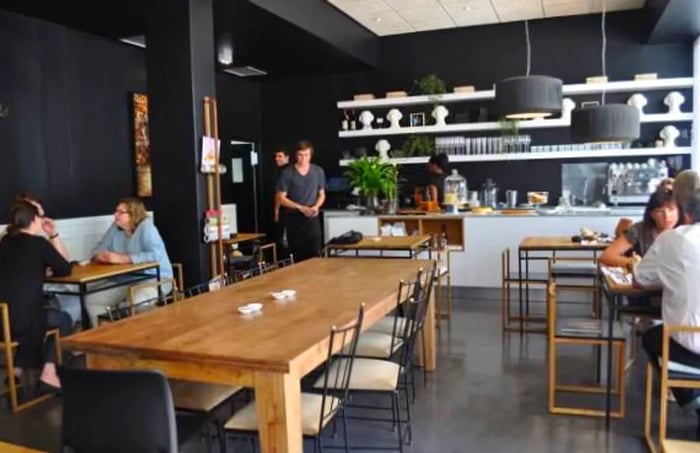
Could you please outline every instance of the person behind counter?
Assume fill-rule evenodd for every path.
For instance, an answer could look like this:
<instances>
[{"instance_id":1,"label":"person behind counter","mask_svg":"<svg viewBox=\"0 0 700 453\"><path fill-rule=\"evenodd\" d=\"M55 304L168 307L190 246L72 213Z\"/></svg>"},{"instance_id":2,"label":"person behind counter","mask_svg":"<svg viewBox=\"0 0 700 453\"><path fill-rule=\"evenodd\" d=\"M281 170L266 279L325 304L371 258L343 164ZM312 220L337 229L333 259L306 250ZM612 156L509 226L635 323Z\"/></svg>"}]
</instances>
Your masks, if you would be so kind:
<instances>
[{"instance_id":1,"label":"person behind counter","mask_svg":"<svg viewBox=\"0 0 700 453\"><path fill-rule=\"evenodd\" d=\"M430 192L430 201L436 201L438 206L444 202L444 185L449 163L449 159L447 155L443 153L431 156L427 165L428 175L426 186Z\"/></svg>"},{"instance_id":2,"label":"person behind counter","mask_svg":"<svg viewBox=\"0 0 700 453\"><path fill-rule=\"evenodd\" d=\"M656 192L651 195L644 212L643 220L634 224L627 229L607 247L600 258L600 262L605 265L610 266L631 268L637 262L639 258L644 256L658 235L665 231L676 227L682 217L679 208L672 191L665 190Z\"/></svg>"}]
</instances>

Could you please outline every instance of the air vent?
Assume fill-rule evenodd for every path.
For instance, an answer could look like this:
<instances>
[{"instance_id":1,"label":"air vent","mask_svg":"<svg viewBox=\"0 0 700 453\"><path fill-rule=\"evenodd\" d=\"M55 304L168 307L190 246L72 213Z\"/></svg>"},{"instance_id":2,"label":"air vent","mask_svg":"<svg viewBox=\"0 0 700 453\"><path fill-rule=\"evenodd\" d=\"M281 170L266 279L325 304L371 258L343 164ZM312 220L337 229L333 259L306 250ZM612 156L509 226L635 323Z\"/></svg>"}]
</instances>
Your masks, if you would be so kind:
<instances>
[{"instance_id":1,"label":"air vent","mask_svg":"<svg viewBox=\"0 0 700 453\"><path fill-rule=\"evenodd\" d=\"M261 76L268 75L266 71L256 68L252 66L235 66L230 68L224 69L224 72L235 75L239 77L250 77Z\"/></svg>"}]
</instances>

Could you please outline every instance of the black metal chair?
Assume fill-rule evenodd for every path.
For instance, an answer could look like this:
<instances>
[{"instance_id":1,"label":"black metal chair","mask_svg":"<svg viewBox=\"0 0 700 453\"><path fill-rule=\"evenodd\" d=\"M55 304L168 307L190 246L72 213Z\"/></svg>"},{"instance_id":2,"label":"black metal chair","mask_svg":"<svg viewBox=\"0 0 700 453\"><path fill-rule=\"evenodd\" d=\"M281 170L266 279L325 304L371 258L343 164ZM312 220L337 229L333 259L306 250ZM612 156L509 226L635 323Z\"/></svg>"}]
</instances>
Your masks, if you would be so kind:
<instances>
[{"instance_id":1,"label":"black metal chair","mask_svg":"<svg viewBox=\"0 0 700 453\"><path fill-rule=\"evenodd\" d=\"M178 435L174 408L171 394L166 377L157 371L113 371L91 370L59 367L59 374L62 385L63 413L62 420L61 453L98 452L102 453L149 452L178 453Z\"/></svg>"},{"instance_id":2,"label":"black metal chair","mask_svg":"<svg viewBox=\"0 0 700 453\"><path fill-rule=\"evenodd\" d=\"M338 414L342 417L345 448L346 453L350 451L347 424L347 418L345 413L348 397L348 390L352 374L354 355L364 316L364 304L359 309L356 321L343 328L331 327L327 361L330 365L329 370L325 372L317 389L320 393L302 393L302 408L301 412L303 437L312 438L314 442L314 452L324 452L322 433ZM256 403L252 402L238 412L226 422L225 429L232 434L250 436L254 444L257 437L258 427L257 410ZM348 355L341 359L333 359L333 351L340 349L342 345L348 345Z\"/></svg>"},{"instance_id":3,"label":"black metal chair","mask_svg":"<svg viewBox=\"0 0 700 453\"><path fill-rule=\"evenodd\" d=\"M362 446L362 450L398 450L403 453L404 436L409 444L412 439L411 414L409 392L413 379L413 359L417 337L425 322L428 303L436 269L434 266L428 274L420 271L418 275L418 282L427 284L429 286L412 285L412 295L401 303L402 316L394 318L401 321L398 336L403 339L403 345L396 361L382 359L358 357L354 359L353 371L349 384L349 392L389 396L392 406L362 405L354 402L347 407L385 412L391 411L391 419L371 416L354 416L349 418L392 423L392 427L397 427L397 448L385 446ZM343 367L348 358L342 358L330 363L325 373L313 384L317 389L327 385L326 378L328 374L335 374L337 368ZM405 417L402 413L400 398L401 391L405 397Z\"/></svg>"}]
</instances>

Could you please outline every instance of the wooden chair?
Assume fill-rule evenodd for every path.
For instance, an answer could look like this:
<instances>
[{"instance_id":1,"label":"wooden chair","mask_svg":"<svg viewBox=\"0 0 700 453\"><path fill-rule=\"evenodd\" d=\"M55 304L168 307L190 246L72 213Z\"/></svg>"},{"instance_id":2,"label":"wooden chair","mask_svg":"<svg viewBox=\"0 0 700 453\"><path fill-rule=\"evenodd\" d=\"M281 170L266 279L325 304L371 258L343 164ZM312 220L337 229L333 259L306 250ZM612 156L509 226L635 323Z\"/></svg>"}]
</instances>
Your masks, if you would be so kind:
<instances>
[{"instance_id":1,"label":"wooden chair","mask_svg":"<svg viewBox=\"0 0 700 453\"><path fill-rule=\"evenodd\" d=\"M444 319L451 320L452 310L452 296L450 248L444 247L446 248L431 250L431 253L435 253L435 259L438 264L436 275L435 288L435 307L436 319L439 321ZM443 292L443 280L446 281L447 294L446 307ZM441 326L438 322L437 327Z\"/></svg>"},{"instance_id":2,"label":"wooden chair","mask_svg":"<svg viewBox=\"0 0 700 453\"><path fill-rule=\"evenodd\" d=\"M277 257L277 243L268 243L258 248L257 255L258 253L258 266L262 269L264 268L272 270L276 268L278 260Z\"/></svg>"},{"instance_id":3,"label":"wooden chair","mask_svg":"<svg viewBox=\"0 0 700 453\"><path fill-rule=\"evenodd\" d=\"M562 345L573 345L607 347L608 343L607 324L600 320L584 319L586 320L567 319L560 324L557 320L556 283L550 282L547 288L548 338L548 408L550 413L555 414L578 415L598 417L605 417L606 411L558 405L556 401L557 392L600 394L605 394L607 390L606 385L565 385L557 383L557 346ZM613 334L613 349L616 359L614 363L615 377L615 384L612 389L612 394L617 395L619 400L618 410L610 412L611 417L618 418L623 418L625 413L625 335L618 323L615 322ZM597 326L590 324L594 322Z\"/></svg>"},{"instance_id":4,"label":"wooden chair","mask_svg":"<svg viewBox=\"0 0 700 453\"><path fill-rule=\"evenodd\" d=\"M42 453L41 451L32 449L28 447L25 447L0 441L0 451L4 453Z\"/></svg>"},{"instance_id":5,"label":"wooden chair","mask_svg":"<svg viewBox=\"0 0 700 453\"><path fill-rule=\"evenodd\" d=\"M523 332L545 333L546 329L543 327L532 327L529 323L546 323L546 317L542 316L532 316L525 314L513 315L511 310L512 304L512 293L513 287L519 284L526 285L541 285L546 286L549 280L549 270L544 274L531 272L526 280L524 276L521 281L518 276L511 272L511 264L510 249L508 248L501 252L501 307L502 331L519 331L520 327L519 322L521 321L526 324L523 328Z\"/></svg>"},{"instance_id":6,"label":"wooden chair","mask_svg":"<svg viewBox=\"0 0 700 453\"><path fill-rule=\"evenodd\" d=\"M562 290L589 293L592 295L592 307L593 317L600 318L601 310L601 300L599 288L599 269L597 257L563 256L554 253L550 261L549 269L550 277L556 281L558 290Z\"/></svg>"},{"instance_id":7,"label":"wooden chair","mask_svg":"<svg viewBox=\"0 0 700 453\"><path fill-rule=\"evenodd\" d=\"M700 442L696 442L677 440L664 439L661 443L661 451L665 453L700 453Z\"/></svg>"},{"instance_id":8,"label":"wooden chair","mask_svg":"<svg viewBox=\"0 0 700 453\"><path fill-rule=\"evenodd\" d=\"M12 413L16 413L32 407L55 396L52 394L41 395L23 402L19 402L19 387L14 372L14 351L20 343L11 339L9 307L7 303L0 303L0 317L2 324L2 337L0 340L0 346L4 353L6 374L7 372L8 388L0 393L0 396L8 394ZM53 335L55 338L55 352L57 363L60 363L61 358L60 339L60 334L58 329L52 329L46 332L46 336Z\"/></svg>"},{"instance_id":9,"label":"wooden chair","mask_svg":"<svg viewBox=\"0 0 700 453\"><path fill-rule=\"evenodd\" d=\"M181 294L184 290L184 280L183 265L180 263L171 263L174 273L174 278L176 282L177 290Z\"/></svg>"},{"instance_id":10,"label":"wooden chair","mask_svg":"<svg viewBox=\"0 0 700 453\"><path fill-rule=\"evenodd\" d=\"M693 333L700 336L700 327L696 327L664 324L663 328L662 351L659 364L660 372L659 405L659 443L662 447L660 452L668 452L681 451L688 453L697 450L672 450L664 448L664 444L672 448L679 446L679 441L666 439L668 403L668 389L675 387L700 389L700 374L693 374L674 371L669 369L669 357L670 339L673 334L680 333ZM651 434L651 423L653 392L653 378L656 368L650 361L647 365L645 407L644 435L647 446L652 453L656 453L657 449ZM699 443L693 448L698 448Z\"/></svg>"}]
</instances>

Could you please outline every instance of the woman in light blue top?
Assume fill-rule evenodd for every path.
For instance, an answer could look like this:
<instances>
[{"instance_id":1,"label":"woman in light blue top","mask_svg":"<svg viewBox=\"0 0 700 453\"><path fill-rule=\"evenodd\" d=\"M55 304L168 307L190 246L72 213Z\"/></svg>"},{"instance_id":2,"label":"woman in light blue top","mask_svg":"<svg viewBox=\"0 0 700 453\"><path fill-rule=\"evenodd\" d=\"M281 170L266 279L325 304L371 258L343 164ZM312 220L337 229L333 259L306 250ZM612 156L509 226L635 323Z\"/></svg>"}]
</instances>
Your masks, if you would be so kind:
<instances>
[{"instance_id":1,"label":"woman in light blue top","mask_svg":"<svg viewBox=\"0 0 700 453\"><path fill-rule=\"evenodd\" d=\"M173 278L172 266L163 241L157 229L151 219L147 217L146 209L142 201L136 198L126 198L119 201L114 213L114 222L94 248L92 252L92 259L97 262L115 264L158 262L160 267L160 278ZM93 326L95 326L98 315L105 313L107 307L116 305L125 300L128 292L128 286L119 286L115 288L90 294L86 299L86 307ZM147 287L136 291L135 302L157 297L157 289L153 287ZM164 287L165 292L170 292L171 288Z\"/></svg>"}]
</instances>

